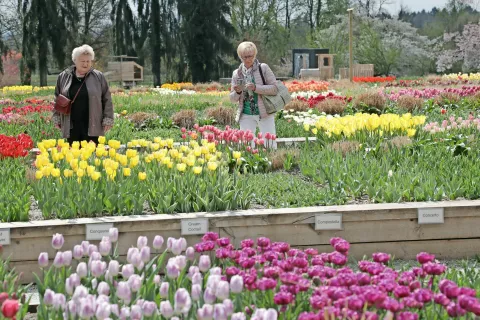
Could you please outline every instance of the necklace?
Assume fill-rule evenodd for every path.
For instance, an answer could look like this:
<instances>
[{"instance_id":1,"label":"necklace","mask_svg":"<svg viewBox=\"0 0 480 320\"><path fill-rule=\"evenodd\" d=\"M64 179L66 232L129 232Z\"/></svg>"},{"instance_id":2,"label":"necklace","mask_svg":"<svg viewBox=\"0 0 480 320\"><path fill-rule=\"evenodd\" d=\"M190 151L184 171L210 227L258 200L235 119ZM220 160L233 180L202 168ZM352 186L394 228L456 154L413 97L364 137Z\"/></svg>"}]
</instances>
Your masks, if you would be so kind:
<instances>
[{"instance_id":1,"label":"necklace","mask_svg":"<svg viewBox=\"0 0 480 320\"><path fill-rule=\"evenodd\" d=\"M82 82L83 81L85 76L81 77L77 76L76 71L74 74L76 78L79 82Z\"/></svg>"}]
</instances>

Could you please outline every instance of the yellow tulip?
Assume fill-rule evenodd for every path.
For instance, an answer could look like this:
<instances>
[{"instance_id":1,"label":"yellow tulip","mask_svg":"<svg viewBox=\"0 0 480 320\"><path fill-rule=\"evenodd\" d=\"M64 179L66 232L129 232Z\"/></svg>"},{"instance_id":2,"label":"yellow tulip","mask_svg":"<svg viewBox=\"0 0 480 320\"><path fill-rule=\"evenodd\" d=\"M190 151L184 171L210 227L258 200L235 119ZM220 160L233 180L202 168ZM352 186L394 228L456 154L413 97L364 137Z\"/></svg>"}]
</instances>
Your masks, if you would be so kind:
<instances>
[{"instance_id":1,"label":"yellow tulip","mask_svg":"<svg viewBox=\"0 0 480 320\"><path fill-rule=\"evenodd\" d=\"M105 144L106 140L104 136L99 136L98 138L98 142L101 144Z\"/></svg>"},{"instance_id":2,"label":"yellow tulip","mask_svg":"<svg viewBox=\"0 0 480 320\"><path fill-rule=\"evenodd\" d=\"M147 177L146 173L144 172L139 172L138 177L140 181L142 181L146 179Z\"/></svg>"},{"instance_id":3,"label":"yellow tulip","mask_svg":"<svg viewBox=\"0 0 480 320\"><path fill-rule=\"evenodd\" d=\"M98 179L101 177L101 173L97 171L93 172L91 175L91 179L94 181L100 180Z\"/></svg>"},{"instance_id":4,"label":"yellow tulip","mask_svg":"<svg viewBox=\"0 0 480 320\"><path fill-rule=\"evenodd\" d=\"M60 169L56 168L55 168L53 169L52 169L51 173L52 177L56 177L56 178L60 176Z\"/></svg>"},{"instance_id":5,"label":"yellow tulip","mask_svg":"<svg viewBox=\"0 0 480 320\"><path fill-rule=\"evenodd\" d=\"M214 171L216 170L218 166L217 162L208 162L207 166L209 170Z\"/></svg>"},{"instance_id":6,"label":"yellow tulip","mask_svg":"<svg viewBox=\"0 0 480 320\"><path fill-rule=\"evenodd\" d=\"M180 163L176 165L177 170L181 172L184 172L186 169L186 164L184 163Z\"/></svg>"},{"instance_id":7,"label":"yellow tulip","mask_svg":"<svg viewBox=\"0 0 480 320\"><path fill-rule=\"evenodd\" d=\"M131 176L131 169L129 168L123 168L123 175L127 177L130 176Z\"/></svg>"},{"instance_id":8,"label":"yellow tulip","mask_svg":"<svg viewBox=\"0 0 480 320\"><path fill-rule=\"evenodd\" d=\"M96 168L93 166L89 166L85 169L87 169L87 173L90 177L92 175Z\"/></svg>"},{"instance_id":9,"label":"yellow tulip","mask_svg":"<svg viewBox=\"0 0 480 320\"><path fill-rule=\"evenodd\" d=\"M197 175L201 173L202 171L202 167L198 166L194 166L196 167L193 167L193 173Z\"/></svg>"},{"instance_id":10,"label":"yellow tulip","mask_svg":"<svg viewBox=\"0 0 480 320\"><path fill-rule=\"evenodd\" d=\"M95 158L94 162L95 164L95 166L100 166L102 162L99 158Z\"/></svg>"},{"instance_id":11,"label":"yellow tulip","mask_svg":"<svg viewBox=\"0 0 480 320\"><path fill-rule=\"evenodd\" d=\"M38 180L42 179L43 176L42 171L38 170L35 172L35 178Z\"/></svg>"},{"instance_id":12,"label":"yellow tulip","mask_svg":"<svg viewBox=\"0 0 480 320\"><path fill-rule=\"evenodd\" d=\"M89 164L85 161L83 160L79 162L79 167L82 169L86 169L88 165Z\"/></svg>"},{"instance_id":13,"label":"yellow tulip","mask_svg":"<svg viewBox=\"0 0 480 320\"><path fill-rule=\"evenodd\" d=\"M83 169L79 169L76 171L76 175L80 178L84 176L85 174L84 170Z\"/></svg>"}]
</instances>

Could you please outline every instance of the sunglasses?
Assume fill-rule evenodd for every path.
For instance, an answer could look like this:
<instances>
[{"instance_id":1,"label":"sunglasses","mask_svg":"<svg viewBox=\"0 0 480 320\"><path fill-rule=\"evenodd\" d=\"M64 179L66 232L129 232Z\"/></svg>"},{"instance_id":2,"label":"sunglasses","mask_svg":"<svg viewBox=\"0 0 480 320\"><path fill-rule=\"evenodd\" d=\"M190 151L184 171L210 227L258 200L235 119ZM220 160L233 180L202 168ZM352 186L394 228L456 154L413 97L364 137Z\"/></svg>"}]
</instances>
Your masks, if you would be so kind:
<instances>
[{"instance_id":1,"label":"sunglasses","mask_svg":"<svg viewBox=\"0 0 480 320\"><path fill-rule=\"evenodd\" d=\"M244 60L254 58L254 55L251 55L247 56L243 56L242 59Z\"/></svg>"}]
</instances>

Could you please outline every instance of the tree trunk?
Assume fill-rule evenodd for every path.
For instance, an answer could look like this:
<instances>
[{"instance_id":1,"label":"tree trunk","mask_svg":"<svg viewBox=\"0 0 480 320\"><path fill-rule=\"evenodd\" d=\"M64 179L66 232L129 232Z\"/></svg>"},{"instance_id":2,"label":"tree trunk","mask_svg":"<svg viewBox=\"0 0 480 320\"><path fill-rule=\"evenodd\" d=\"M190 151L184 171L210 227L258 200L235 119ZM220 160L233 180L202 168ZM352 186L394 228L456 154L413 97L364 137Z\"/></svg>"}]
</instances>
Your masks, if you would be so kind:
<instances>
[{"instance_id":1,"label":"tree trunk","mask_svg":"<svg viewBox=\"0 0 480 320\"><path fill-rule=\"evenodd\" d=\"M160 15L160 7L159 0L152 0L151 7L151 34L150 38L151 48L151 58L153 78L153 83L154 87L161 85L161 75L160 77L161 69L161 37L160 22L161 24Z\"/></svg>"}]
</instances>

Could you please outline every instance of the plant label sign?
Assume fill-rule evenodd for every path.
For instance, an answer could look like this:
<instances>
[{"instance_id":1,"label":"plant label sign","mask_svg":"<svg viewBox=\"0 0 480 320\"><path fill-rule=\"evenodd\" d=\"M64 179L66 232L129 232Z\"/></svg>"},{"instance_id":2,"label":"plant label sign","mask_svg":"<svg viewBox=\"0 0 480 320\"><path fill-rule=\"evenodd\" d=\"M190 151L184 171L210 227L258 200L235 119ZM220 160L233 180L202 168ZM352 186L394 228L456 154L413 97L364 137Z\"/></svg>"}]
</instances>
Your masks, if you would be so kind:
<instances>
[{"instance_id":1,"label":"plant label sign","mask_svg":"<svg viewBox=\"0 0 480 320\"><path fill-rule=\"evenodd\" d=\"M340 213L330 213L328 214L316 214L315 217L315 230L341 230L343 229L342 222L342 214Z\"/></svg>"},{"instance_id":2,"label":"plant label sign","mask_svg":"<svg viewBox=\"0 0 480 320\"><path fill-rule=\"evenodd\" d=\"M421 224L443 224L444 222L444 208L419 208L418 211L418 223Z\"/></svg>"},{"instance_id":3,"label":"plant label sign","mask_svg":"<svg viewBox=\"0 0 480 320\"><path fill-rule=\"evenodd\" d=\"M113 227L113 223L100 223L96 224L86 224L86 240L102 240L102 237L107 236L109 236L109 229Z\"/></svg>"},{"instance_id":4,"label":"plant label sign","mask_svg":"<svg viewBox=\"0 0 480 320\"><path fill-rule=\"evenodd\" d=\"M207 218L197 218L193 219L185 219L181 220L181 235L202 235L208 232L209 223Z\"/></svg>"},{"instance_id":5,"label":"plant label sign","mask_svg":"<svg viewBox=\"0 0 480 320\"><path fill-rule=\"evenodd\" d=\"M0 245L10 245L10 229L0 229Z\"/></svg>"}]
</instances>

